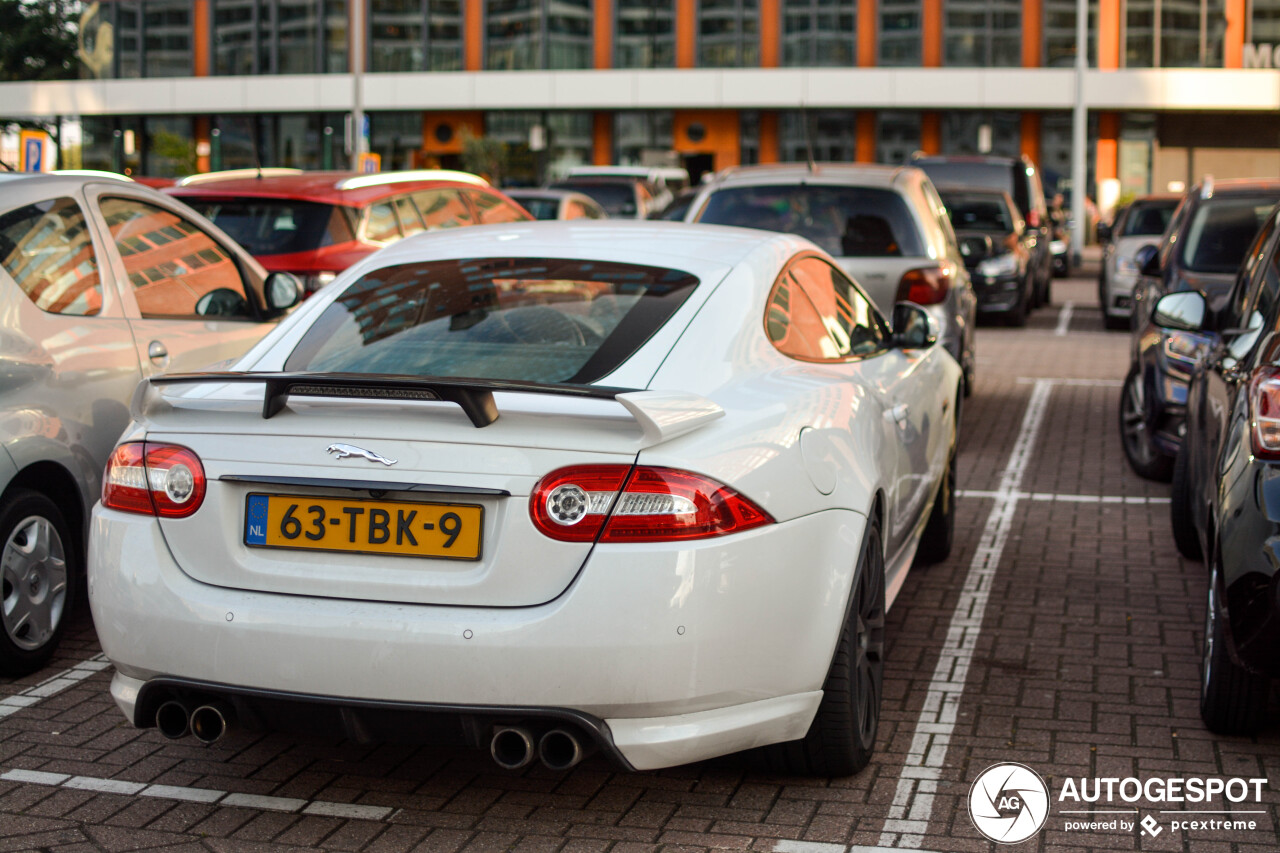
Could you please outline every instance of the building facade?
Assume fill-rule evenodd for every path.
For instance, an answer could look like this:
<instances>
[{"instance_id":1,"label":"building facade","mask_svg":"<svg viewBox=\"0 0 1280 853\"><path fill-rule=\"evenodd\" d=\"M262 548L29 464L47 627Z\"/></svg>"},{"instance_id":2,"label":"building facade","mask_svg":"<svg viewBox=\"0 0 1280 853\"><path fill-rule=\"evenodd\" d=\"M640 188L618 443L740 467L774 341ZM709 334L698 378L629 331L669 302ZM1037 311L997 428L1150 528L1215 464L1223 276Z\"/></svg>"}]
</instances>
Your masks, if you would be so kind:
<instances>
[{"instance_id":1,"label":"building facade","mask_svg":"<svg viewBox=\"0 0 1280 853\"><path fill-rule=\"evenodd\" d=\"M901 163L913 152L1028 154L1053 178L1069 176L1077 10L1076 0L101 0L85 7L80 23L80 80L0 85L0 116L48 121L58 132L62 165L160 176L256 164L328 169L346 164L354 130L348 118L358 86L368 117L369 146L388 168L459 165L466 137L487 135L509 143L508 181L528 184L577 163L682 164L697 172L745 163L815 159ZM1089 192L1110 178L1127 194L1160 190L1210 174L1220 177L1280 174L1280 0L1090 0L1084 99L1090 111ZM352 56L362 57L362 74L351 74Z\"/></svg>"}]
</instances>

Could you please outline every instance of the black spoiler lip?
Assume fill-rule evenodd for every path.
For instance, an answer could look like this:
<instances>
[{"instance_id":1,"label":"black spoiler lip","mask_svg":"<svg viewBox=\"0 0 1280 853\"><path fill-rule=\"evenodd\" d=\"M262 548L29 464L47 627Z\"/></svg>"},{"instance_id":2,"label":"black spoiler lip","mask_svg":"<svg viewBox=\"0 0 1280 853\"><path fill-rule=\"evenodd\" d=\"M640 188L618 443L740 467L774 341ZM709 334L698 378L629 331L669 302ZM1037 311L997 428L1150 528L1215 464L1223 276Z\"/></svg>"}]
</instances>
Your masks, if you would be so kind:
<instances>
[{"instance_id":1,"label":"black spoiler lip","mask_svg":"<svg viewBox=\"0 0 1280 853\"><path fill-rule=\"evenodd\" d=\"M340 397L443 401L458 404L476 428L482 428L495 422L499 416L492 392L545 394L594 399L615 399L622 394L632 393L639 389L604 386L450 377L426 377L385 374L290 372L253 372L229 371L158 375L148 378L151 385L165 385L215 383L263 383L265 387L262 416L266 420L281 412L289 396Z\"/></svg>"}]
</instances>

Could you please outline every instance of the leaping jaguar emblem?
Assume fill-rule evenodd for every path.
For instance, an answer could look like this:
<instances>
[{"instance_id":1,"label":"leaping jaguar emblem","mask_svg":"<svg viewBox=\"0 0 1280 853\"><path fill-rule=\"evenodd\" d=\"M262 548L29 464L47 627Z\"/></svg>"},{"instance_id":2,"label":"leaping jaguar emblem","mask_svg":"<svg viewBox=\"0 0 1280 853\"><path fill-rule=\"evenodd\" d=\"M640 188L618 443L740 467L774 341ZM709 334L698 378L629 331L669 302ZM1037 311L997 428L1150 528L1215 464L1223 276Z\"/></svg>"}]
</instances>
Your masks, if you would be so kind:
<instances>
[{"instance_id":1,"label":"leaping jaguar emblem","mask_svg":"<svg viewBox=\"0 0 1280 853\"><path fill-rule=\"evenodd\" d=\"M397 460L389 459L377 453L355 446L343 443L335 443L328 446L327 452L339 459L354 457L360 457L372 462L377 462L389 466L395 465Z\"/></svg>"}]
</instances>

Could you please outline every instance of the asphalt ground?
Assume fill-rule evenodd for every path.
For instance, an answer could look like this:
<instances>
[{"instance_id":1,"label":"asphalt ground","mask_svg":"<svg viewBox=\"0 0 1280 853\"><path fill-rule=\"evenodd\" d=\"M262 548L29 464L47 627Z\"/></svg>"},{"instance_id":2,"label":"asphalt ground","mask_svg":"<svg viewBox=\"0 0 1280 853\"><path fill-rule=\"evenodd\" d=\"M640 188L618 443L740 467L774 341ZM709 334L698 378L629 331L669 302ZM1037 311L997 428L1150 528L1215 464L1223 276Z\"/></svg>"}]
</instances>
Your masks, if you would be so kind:
<instances>
[{"instance_id":1,"label":"asphalt ground","mask_svg":"<svg viewBox=\"0 0 1280 853\"><path fill-rule=\"evenodd\" d=\"M229 851L308 849L458 853L680 853L725 848L784 853L858 853L878 847L947 851L995 850L970 817L969 799L975 779L994 763L1018 762L1041 774L1049 793L1043 828L1014 850L1280 850L1280 718L1256 739L1208 734L1198 718L1198 685L1206 575L1203 566L1178 558L1170 535L1167 485L1141 480L1125 466L1116 426L1119 384L1128 364L1128 336L1104 331L1088 266L1083 275L1054 283L1054 304L1035 312L1024 330L986 324L979 330L977 390L965 404L960 453L957 546L947 562L912 572L889 615L883 718L872 765L851 779L778 778L752 756L738 756L657 772L624 774L597 756L564 774L535 767L508 774L477 751L363 745L280 734L234 733L210 748L130 727L106 692L110 676L85 609L81 609L52 665L34 676L0 683L0 850L118 851L167 849ZM1059 799L1066 781L1131 778L1145 781L1209 777L1262 779L1260 797L1238 802L1078 802ZM1239 820L1245 828L1182 828L1181 821ZM1000 833L1034 807L1007 803ZM1077 820L1105 826L1069 830Z\"/></svg>"}]
</instances>

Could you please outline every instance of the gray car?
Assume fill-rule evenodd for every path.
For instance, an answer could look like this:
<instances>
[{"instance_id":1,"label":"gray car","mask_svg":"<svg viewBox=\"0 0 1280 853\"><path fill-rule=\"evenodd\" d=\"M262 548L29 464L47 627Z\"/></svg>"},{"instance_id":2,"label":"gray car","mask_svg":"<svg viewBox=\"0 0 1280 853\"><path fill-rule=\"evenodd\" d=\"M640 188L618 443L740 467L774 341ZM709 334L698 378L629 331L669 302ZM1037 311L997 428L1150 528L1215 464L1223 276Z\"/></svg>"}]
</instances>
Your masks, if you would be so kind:
<instances>
[{"instance_id":1,"label":"gray car","mask_svg":"<svg viewBox=\"0 0 1280 853\"><path fill-rule=\"evenodd\" d=\"M726 170L704 185L685 217L685 221L730 225L801 234L828 252L858 282L884 315L891 316L896 302L911 301L923 305L939 326L939 339L963 367L966 394L971 393L974 376L976 297L943 202L925 173L916 168L822 163L749 166Z\"/></svg>"},{"instance_id":2,"label":"gray car","mask_svg":"<svg viewBox=\"0 0 1280 853\"><path fill-rule=\"evenodd\" d=\"M142 378L158 371L196 369L245 353L298 298L300 284L289 274L271 275L216 227L177 200L119 176L107 174L12 174L0 175L0 436L0 675L13 676L35 671L51 657L75 601L82 572L88 514L101 492L101 477L109 453L129 419L129 401Z\"/></svg>"}]
</instances>

